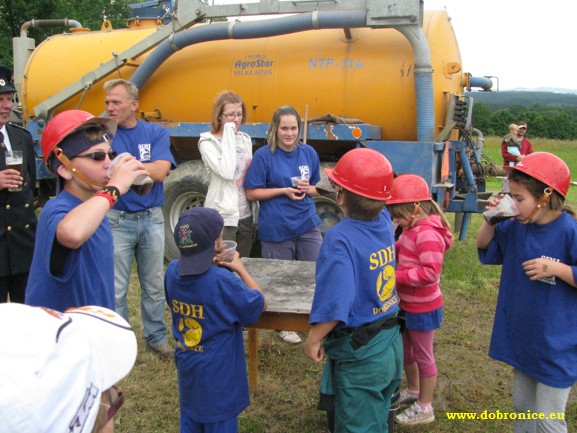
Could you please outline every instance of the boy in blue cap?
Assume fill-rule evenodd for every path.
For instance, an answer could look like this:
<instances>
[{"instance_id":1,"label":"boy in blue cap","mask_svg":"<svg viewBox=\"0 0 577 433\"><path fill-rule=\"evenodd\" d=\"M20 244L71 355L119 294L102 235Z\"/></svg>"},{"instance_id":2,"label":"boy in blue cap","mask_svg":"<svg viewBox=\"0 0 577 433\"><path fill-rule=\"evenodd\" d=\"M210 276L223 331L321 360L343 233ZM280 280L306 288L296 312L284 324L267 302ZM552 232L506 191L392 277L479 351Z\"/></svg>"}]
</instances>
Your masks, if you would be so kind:
<instances>
[{"instance_id":1,"label":"boy in blue cap","mask_svg":"<svg viewBox=\"0 0 577 433\"><path fill-rule=\"evenodd\" d=\"M221 261L215 253L222 250L221 236L225 222L216 210L202 207L190 209L181 215L174 232L174 238L182 256L168 265L165 277L166 300L172 315L172 331L176 341L175 358L178 375L180 402L180 433L211 432L238 433L238 416L250 403L242 327L255 324L266 307L266 300L258 285L247 271L237 252L231 262Z\"/></svg>"}]
</instances>

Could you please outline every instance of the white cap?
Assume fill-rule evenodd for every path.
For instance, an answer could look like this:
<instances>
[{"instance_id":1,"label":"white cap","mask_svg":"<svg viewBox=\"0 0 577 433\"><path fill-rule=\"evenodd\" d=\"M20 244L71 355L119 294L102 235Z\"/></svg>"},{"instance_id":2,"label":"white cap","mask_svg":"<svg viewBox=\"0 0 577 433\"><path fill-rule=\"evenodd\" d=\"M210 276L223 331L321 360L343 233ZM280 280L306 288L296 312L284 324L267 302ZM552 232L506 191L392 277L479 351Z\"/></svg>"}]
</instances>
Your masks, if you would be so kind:
<instances>
[{"instance_id":1,"label":"white cap","mask_svg":"<svg viewBox=\"0 0 577 433\"><path fill-rule=\"evenodd\" d=\"M64 314L48 309L15 303L0 304L0 398L0 433L65 433L90 433L99 410L101 394L128 374L135 362L137 351L136 338L128 323L115 312L102 307L90 306L67 310Z\"/></svg>"}]
</instances>

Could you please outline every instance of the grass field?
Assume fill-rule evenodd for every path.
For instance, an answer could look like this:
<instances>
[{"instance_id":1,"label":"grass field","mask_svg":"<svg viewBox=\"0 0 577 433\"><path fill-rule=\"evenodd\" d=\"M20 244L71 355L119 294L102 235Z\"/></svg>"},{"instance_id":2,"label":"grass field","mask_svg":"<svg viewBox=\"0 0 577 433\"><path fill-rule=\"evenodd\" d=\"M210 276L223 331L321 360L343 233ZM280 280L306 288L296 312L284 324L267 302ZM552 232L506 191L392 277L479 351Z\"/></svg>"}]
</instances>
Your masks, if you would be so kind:
<instances>
[{"instance_id":1,"label":"grass field","mask_svg":"<svg viewBox=\"0 0 577 433\"><path fill-rule=\"evenodd\" d=\"M458 433L486 433L510 431L510 421L482 420L461 421L448 419L446 412L512 411L511 397L512 377L511 367L488 358L487 353L500 272L500 266L481 266L478 262L474 239L481 220L480 215L474 215L466 241L456 242L446 256L442 280L445 303L445 323L437 333L435 350L439 372L438 385L434 401L437 421L431 425L418 427L397 427L397 432ZM324 413L316 410L319 383L322 365L314 364L303 355L302 345L290 346L279 340L272 331L259 331L259 392L251 398L251 407L240 416L240 433L318 433L327 432ZM174 363L160 359L145 348L140 321L138 284L133 279L129 300L132 322L139 339L139 355L135 366L128 378L120 383L127 400L116 418L117 432L145 433L178 433L179 427L178 388ZM546 141L537 139L533 141L535 150L549 151L563 158L577 178L577 142ZM499 138L486 138L485 151L494 162L501 163ZM566 416L568 423L573 429L577 424L577 395L573 389ZM569 204L577 205L577 188L572 186L568 198ZM488 189L499 190L501 181L498 179L488 179ZM170 324L170 318L167 310L166 319Z\"/></svg>"}]
</instances>

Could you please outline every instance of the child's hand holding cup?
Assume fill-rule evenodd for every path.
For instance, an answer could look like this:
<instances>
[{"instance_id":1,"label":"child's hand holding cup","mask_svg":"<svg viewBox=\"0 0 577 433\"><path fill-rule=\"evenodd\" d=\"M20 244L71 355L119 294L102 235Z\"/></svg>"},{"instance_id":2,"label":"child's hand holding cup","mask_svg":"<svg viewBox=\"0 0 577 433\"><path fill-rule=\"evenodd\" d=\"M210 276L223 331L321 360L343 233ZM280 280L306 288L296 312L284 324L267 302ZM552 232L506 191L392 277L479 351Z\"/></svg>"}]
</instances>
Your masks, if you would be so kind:
<instances>
[{"instance_id":1,"label":"child's hand holding cup","mask_svg":"<svg viewBox=\"0 0 577 433\"><path fill-rule=\"evenodd\" d=\"M237 242L230 240L222 240L222 250L219 255L220 262L221 261L229 263L233 261L237 253L236 254Z\"/></svg>"},{"instance_id":2,"label":"child's hand holding cup","mask_svg":"<svg viewBox=\"0 0 577 433\"><path fill-rule=\"evenodd\" d=\"M501 221L512 218L519 215L520 213L513 199L507 193L498 199L497 203L484 212L483 215L486 220L490 225L494 225Z\"/></svg>"}]
</instances>

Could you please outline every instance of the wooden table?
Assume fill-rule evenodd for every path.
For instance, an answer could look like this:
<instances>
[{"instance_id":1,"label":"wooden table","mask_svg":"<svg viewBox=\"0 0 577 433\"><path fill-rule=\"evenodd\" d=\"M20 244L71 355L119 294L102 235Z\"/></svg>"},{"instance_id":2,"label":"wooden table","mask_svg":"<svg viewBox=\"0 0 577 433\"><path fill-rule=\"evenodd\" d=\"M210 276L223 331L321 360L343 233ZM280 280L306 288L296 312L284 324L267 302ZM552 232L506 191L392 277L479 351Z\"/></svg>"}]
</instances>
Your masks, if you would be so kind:
<instances>
[{"instance_id":1,"label":"wooden table","mask_svg":"<svg viewBox=\"0 0 577 433\"><path fill-rule=\"evenodd\" d=\"M315 262L290 261L273 259L243 258L243 262L248 271L262 289L268 301L268 307L256 324L248 329L248 343L249 385L252 393L256 393L258 384L258 329L282 330L300 332L307 332L310 328L309 317L315 286Z\"/></svg>"}]
</instances>

